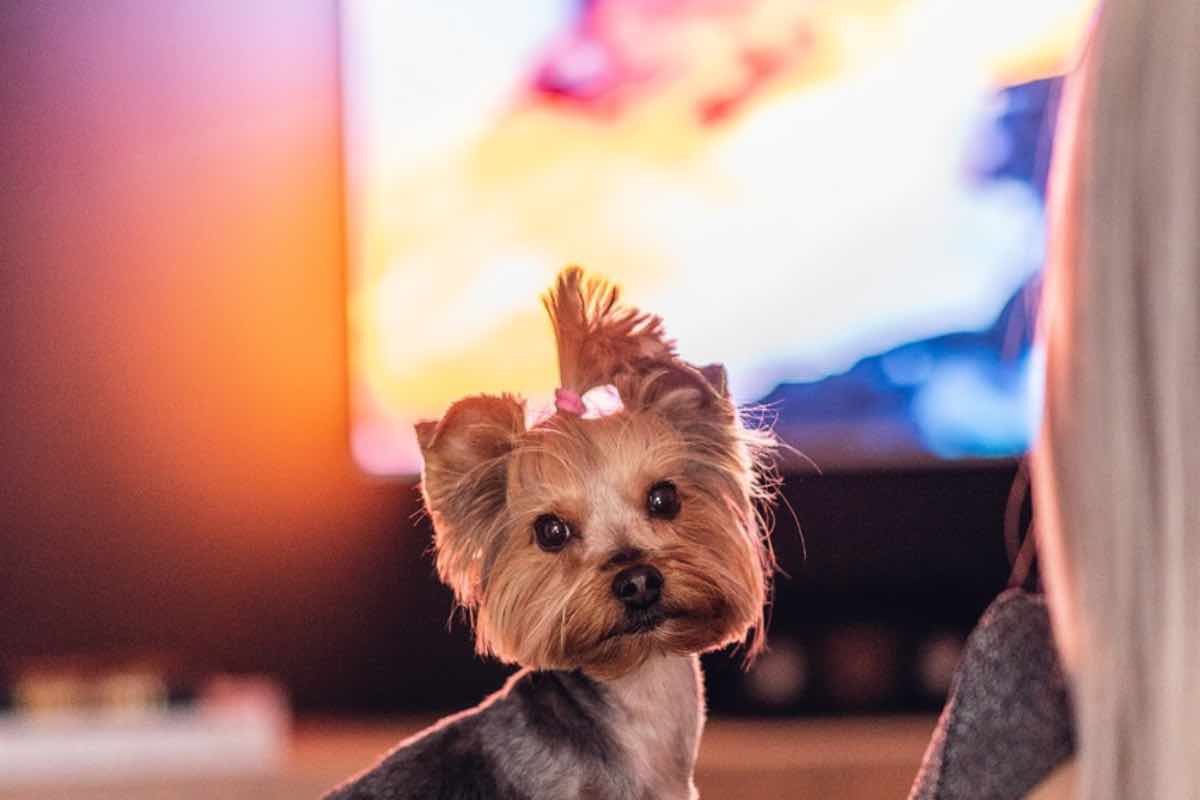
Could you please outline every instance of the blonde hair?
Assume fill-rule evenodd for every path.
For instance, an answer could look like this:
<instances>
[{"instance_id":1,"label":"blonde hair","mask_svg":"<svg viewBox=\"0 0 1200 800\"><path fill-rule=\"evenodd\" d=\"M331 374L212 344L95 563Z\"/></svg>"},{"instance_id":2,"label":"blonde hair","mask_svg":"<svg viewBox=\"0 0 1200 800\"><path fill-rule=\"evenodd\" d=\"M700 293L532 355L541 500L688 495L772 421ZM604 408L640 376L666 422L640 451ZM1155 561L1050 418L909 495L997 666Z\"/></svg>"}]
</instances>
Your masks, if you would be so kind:
<instances>
[{"instance_id":1,"label":"blonde hair","mask_svg":"<svg viewBox=\"0 0 1200 800\"><path fill-rule=\"evenodd\" d=\"M1200 798L1200 134L1200 3L1195 0L1108 0L1064 106L1052 180L1051 253L1043 332L1047 349L1047 381L1043 426L1034 457L1039 536L1058 637L1074 681L1078 735L1079 796L1088 800L1116 798Z\"/></svg>"}]
</instances>

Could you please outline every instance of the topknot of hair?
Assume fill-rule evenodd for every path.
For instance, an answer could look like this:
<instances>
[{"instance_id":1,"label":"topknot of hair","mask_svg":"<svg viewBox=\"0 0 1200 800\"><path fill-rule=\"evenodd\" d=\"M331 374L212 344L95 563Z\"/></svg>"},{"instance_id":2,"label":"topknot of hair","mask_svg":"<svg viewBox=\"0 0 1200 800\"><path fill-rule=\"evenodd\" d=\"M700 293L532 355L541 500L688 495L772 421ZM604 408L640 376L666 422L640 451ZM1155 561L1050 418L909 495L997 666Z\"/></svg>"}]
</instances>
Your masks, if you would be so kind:
<instances>
[{"instance_id":1,"label":"topknot of hair","mask_svg":"<svg viewBox=\"0 0 1200 800\"><path fill-rule=\"evenodd\" d=\"M586 277L579 266L570 266L560 273L554 287L543 296L543 303L549 315L556 339L561 387L582 394L592 388L610 383L614 375L633 362L648 359L657 360L675 357L675 343L666 337L661 317L620 304L620 288L598 277Z\"/></svg>"}]
</instances>

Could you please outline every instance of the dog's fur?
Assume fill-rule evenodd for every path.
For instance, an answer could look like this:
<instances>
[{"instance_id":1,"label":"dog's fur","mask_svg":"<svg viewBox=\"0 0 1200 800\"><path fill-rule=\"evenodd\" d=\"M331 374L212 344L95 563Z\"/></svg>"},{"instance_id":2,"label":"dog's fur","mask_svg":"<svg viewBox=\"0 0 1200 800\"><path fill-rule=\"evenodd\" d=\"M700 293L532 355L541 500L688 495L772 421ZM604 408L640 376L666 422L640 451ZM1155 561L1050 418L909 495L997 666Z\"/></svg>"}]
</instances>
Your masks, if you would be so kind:
<instances>
[{"instance_id":1,"label":"dog's fur","mask_svg":"<svg viewBox=\"0 0 1200 800\"><path fill-rule=\"evenodd\" d=\"M581 395L599 385L615 386L624 407L612 415L589 418L559 411L526 428L524 403L512 396L474 396L455 402L440 421L417 424L417 434L424 458L423 493L435 530L437 572L473 617L478 651L525 667L481 706L447 719L400 745L373 768L334 791L330 798L695 798L692 775L703 719L703 692L697 654L742 641L750 658L762 647L764 610L773 563L761 510L775 487L762 460L774 441L769 434L744 427L719 364L697 369L677 357L659 318L620 306L617 289L569 267L544 300L557 338L562 388ZM618 599L614 576L643 564L661 574L661 596L647 609L635 609ZM571 527L565 546L549 551L540 546L534 524L551 514ZM669 518L648 511L648 492L665 481L675 488L679 509Z\"/></svg>"}]
</instances>

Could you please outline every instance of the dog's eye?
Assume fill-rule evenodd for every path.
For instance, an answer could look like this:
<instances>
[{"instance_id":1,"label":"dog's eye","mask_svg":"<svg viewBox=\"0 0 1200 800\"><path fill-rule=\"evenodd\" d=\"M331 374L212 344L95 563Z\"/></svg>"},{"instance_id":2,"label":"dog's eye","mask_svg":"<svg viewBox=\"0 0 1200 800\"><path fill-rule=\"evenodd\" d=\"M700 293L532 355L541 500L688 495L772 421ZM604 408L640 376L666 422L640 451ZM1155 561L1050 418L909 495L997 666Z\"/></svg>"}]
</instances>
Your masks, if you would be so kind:
<instances>
[{"instance_id":1,"label":"dog's eye","mask_svg":"<svg viewBox=\"0 0 1200 800\"><path fill-rule=\"evenodd\" d=\"M676 486L668 481L661 481L653 485L650 489L647 496L647 511L653 517L671 519L677 515L680 509L680 499Z\"/></svg>"},{"instance_id":2,"label":"dog's eye","mask_svg":"<svg viewBox=\"0 0 1200 800\"><path fill-rule=\"evenodd\" d=\"M534 530L537 543L541 549L550 552L554 552L562 549L573 535L570 525L559 517L551 514L543 514L534 521Z\"/></svg>"}]
</instances>

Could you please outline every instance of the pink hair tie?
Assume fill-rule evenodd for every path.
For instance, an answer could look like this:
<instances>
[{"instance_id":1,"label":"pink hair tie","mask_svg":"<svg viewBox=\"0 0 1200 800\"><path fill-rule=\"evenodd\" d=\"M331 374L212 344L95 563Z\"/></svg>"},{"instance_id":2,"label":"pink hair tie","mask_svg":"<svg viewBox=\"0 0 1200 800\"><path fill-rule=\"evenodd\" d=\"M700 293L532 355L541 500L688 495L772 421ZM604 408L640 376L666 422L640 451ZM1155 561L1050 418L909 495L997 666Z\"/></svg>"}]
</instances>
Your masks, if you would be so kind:
<instances>
[{"instance_id":1,"label":"pink hair tie","mask_svg":"<svg viewBox=\"0 0 1200 800\"><path fill-rule=\"evenodd\" d=\"M617 389L610 384L592 388L582 395L569 389L559 387L555 392L555 406L558 411L589 419L593 419L611 415L622 410L623 406Z\"/></svg>"},{"instance_id":2,"label":"pink hair tie","mask_svg":"<svg viewBox=\"0 0 1200 800\"><path fill-rule=\"evenodd\" d=\"M586 410L581 396L577 393L571 390L564 388L559 388L555 390L555 405L558 411L571 414L582 417Z\"/></svg>"}]
</instances>

